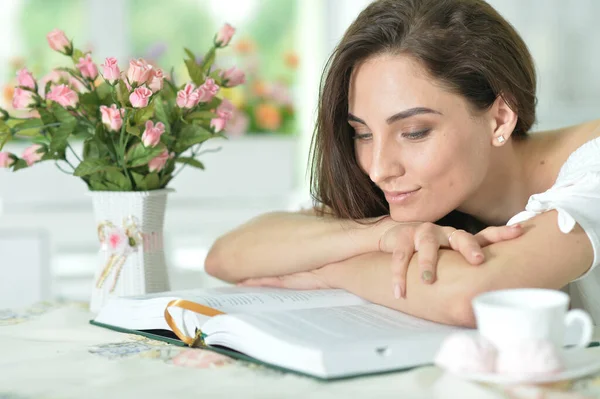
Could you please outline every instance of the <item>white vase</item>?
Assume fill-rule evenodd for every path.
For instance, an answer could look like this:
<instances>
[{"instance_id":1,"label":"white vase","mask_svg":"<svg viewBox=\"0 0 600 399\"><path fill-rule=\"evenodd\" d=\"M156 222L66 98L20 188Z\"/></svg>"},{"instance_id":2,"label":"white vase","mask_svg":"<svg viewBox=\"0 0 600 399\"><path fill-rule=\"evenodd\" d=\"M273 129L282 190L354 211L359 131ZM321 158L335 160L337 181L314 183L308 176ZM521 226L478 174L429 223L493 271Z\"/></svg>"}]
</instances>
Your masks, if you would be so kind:
<instances>
[{"instance_id":1,"label":"white vase","mask_svg":"<svg viewBox=\"0 0 600 399\"><path fill-rule=\"evenodd\" d=\"M169 290L169 282L163 246L163 229L167 195L172 190L164 189L150 191L134 192L90 191L100 244L97 268L95 273L90 304L90 310L97 313L110 296L133 296Z\"/></svg>"}]
</instances>

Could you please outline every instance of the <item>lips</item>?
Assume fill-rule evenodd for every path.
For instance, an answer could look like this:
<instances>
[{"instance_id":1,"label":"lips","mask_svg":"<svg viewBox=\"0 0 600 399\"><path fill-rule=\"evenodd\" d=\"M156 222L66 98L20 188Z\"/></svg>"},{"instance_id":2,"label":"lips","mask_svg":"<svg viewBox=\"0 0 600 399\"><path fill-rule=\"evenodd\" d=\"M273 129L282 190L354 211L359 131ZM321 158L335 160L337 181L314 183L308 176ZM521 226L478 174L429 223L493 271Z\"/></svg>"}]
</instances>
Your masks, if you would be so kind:
<instances>
[{"instance_id":1,"label":"lips","mask_svg":"<svg viewBox=\"0 0 600 399\"><path fill-rule=\"evenodd\" d=\"M406 191L384 191L385 196L387 201L391 204L404 202L415 196L415 195L420 189L419 187L418 189Z\"/></svg>"}]
</instances>

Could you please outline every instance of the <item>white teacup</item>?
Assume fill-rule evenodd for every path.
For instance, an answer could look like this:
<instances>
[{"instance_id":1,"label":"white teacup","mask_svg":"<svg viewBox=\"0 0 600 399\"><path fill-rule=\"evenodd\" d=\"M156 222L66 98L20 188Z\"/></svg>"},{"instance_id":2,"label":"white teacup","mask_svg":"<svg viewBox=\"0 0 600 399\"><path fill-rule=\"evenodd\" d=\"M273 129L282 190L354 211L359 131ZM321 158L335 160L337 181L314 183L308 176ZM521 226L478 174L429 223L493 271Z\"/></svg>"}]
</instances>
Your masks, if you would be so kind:
<instances>
[{"instance_id":1,"label":"white teacup","mask_svg":"<svg viewBox=\"0 0 600 399\"><path fill-rule=\"evenodd\" d=\"M508 289L486 292L475 297L472 302L479 334L488 340L500 350L511 347L517 342L525 340L544 340L552 342L558 348L562 348L565 343L565 335L568 328L575 324L580 324L581 333L574 348L580 348L587 347L592 338L593 330L593 323L588 313L578 309L567 311L570 299L568 295L561 291L546 289Z\"/></svg>"}]
</instances>

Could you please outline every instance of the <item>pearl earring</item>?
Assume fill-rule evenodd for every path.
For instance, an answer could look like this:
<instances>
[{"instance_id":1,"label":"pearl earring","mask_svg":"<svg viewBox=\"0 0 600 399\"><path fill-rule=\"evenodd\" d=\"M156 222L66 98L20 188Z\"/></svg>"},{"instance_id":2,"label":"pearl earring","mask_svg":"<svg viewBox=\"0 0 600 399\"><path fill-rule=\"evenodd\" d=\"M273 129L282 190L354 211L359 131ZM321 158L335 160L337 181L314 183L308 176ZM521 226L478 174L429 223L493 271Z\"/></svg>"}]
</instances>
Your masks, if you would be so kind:
<instances>
[{"instance_id":1,"label":"pearl earring","mask_svg":"<svg viewBox=\"0 0 600 399\"><path fill-rule=\"evenodd\" d=\"M503 137L502 135L498 137L497 140L500 144L504 143L505 141L504 135Z\"/></svg>"}]
</instances>

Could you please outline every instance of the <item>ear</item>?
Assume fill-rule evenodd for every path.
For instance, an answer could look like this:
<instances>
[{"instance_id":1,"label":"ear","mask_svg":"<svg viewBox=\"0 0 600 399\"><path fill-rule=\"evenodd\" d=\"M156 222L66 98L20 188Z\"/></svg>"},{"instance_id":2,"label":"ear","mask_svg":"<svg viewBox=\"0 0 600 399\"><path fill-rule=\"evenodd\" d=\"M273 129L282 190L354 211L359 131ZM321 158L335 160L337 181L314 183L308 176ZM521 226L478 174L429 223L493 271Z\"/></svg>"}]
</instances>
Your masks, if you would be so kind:
<instances>
[{"instance_id":1,"label":"ear","mask_svg":"<svg viewBox=\"0 0 600 399\"><path fill-rule=\"evenodd\" d=\"M491 121L492 123L492 145L499 147L505 144L512 134L518 120L518 116L516 112L512 110L505 100L504 96L499 95L496 99L490 110Z\"/></svg>"}]
</instances>

